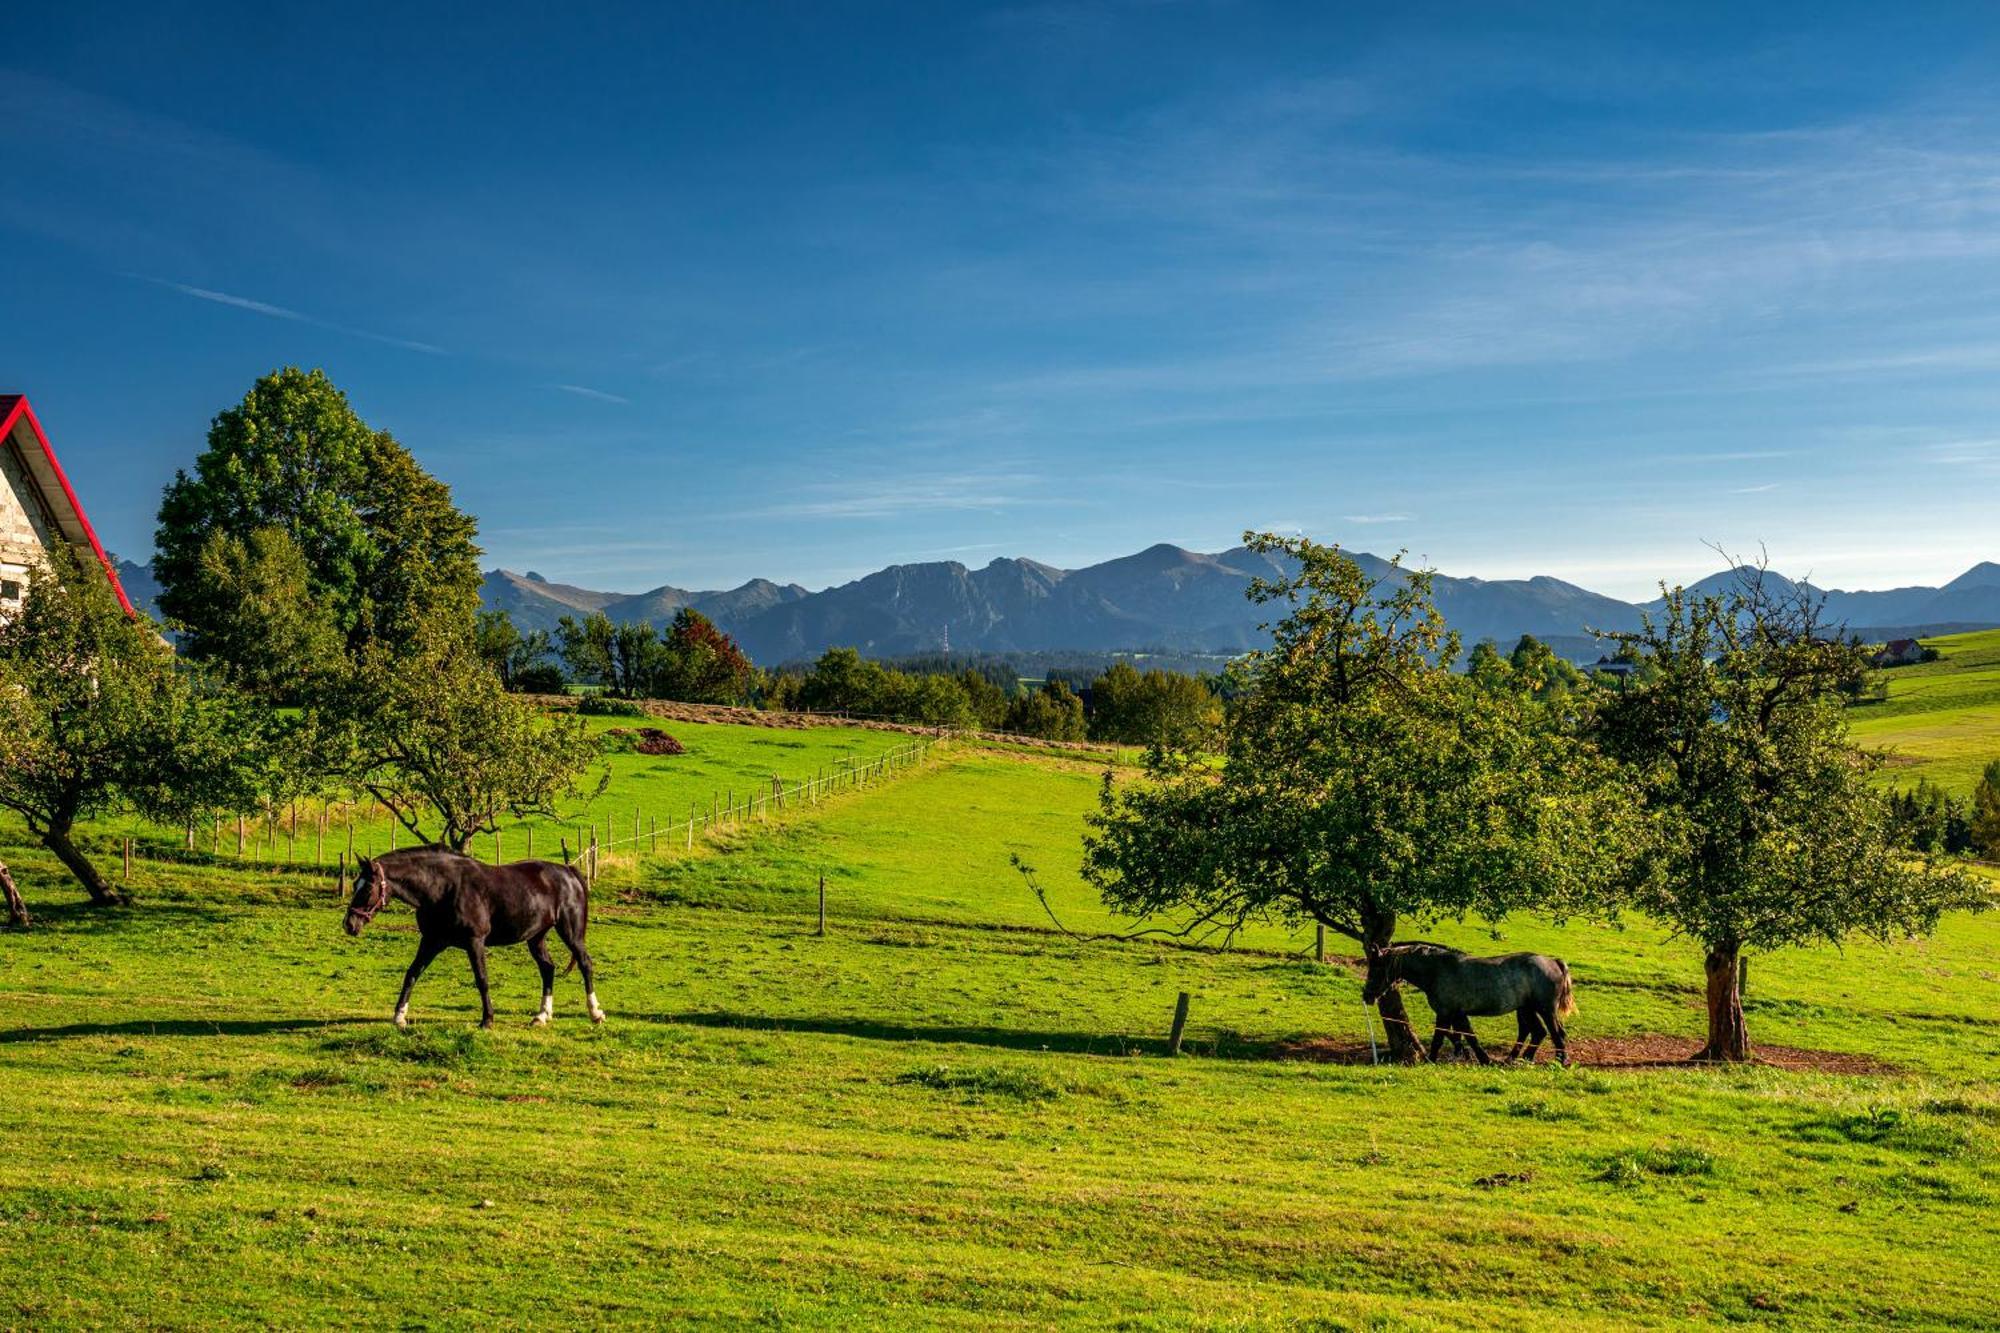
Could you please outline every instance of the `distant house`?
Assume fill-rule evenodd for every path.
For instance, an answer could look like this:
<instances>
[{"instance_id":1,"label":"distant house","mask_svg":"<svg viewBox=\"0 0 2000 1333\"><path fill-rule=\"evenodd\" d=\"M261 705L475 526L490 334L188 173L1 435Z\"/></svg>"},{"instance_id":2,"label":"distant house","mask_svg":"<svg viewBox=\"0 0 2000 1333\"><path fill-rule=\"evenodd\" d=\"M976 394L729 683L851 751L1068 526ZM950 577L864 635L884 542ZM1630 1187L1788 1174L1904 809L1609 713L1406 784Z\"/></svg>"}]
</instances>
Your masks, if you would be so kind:
<instances>
[{"instance_id":1,"label":"distant house","mask_svg":"<svg viewBox=\"0 0 2000 1333\"><path fill-rule=\"evenodd\" d=\"M1903 638L1890 641L1870 657L1870 665L1879 668L1918 664L1924 660L1924 649L1916 639Z\"/></svg>"},{"instance_id":2,"label":"distant house","mask_svg":"<svg viewBox=\"0 0 2000 1333\"><path fill-rule=\"evenodd\" d=\"M1637 670L1636 662L1615 660L1608 656L1600 656L1599 660L1585 668L1586 672L1621 678L1634 674Z\"/></svg>"},{"instance_id":3,"label":"distant house","mask_svg":"<svg viewBox=\"0 0 2000 1333\"><path fill-rule=\"evenodd\" d=\"M12 614L22 603L30 571L44 563L48 552L64 542L100 565L127 614L135 614L113 564L100 543L26 396L0 394L0 619Z\"/></svg>"}]
</instances>

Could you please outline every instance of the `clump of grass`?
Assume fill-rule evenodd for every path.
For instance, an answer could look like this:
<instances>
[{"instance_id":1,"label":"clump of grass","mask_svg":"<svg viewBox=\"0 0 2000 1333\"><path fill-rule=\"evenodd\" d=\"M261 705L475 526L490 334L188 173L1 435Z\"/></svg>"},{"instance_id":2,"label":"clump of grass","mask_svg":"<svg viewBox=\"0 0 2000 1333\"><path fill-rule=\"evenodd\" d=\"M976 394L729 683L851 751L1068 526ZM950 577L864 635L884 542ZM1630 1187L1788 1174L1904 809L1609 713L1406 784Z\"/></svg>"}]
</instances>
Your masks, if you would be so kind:
<instances>
[{"instance_id":1,"label":"clump of grass","mask_svg":"<svg viewBox=\"0 0 2000 1333\"><path fill-rule=\"evenodd\" d=\"M963 1094L974 1101L994 1097L1026 1103L1051 1102L1074 1090L1069 1084L1036 1071L1006 1067L986 1067L957 1069L941 1064L903 1073L894 1082Z\"/></svg>"},{"instance_id":2,"label":"clump of grass","mask_svg":"<svg viewBox=\"0 0 2000 1333\"><path fill-rule=\"evenodd\" d=\"M1954 1127L1928 1115L1885 1106L1875 1106L1859 1112L1828 1115L1805 1123L1797 1132L1801 1138L1817 1142L1843 1141L1895 1150L1927 1158L1955 1157L1964 1153L1972 1146L1967 1137Z\"/></svg>"},{"instance_id":3,"label":"clump of grass","mask_svg":"<svg viewBox=\"0 0 2000 1333\"><path fill-rule=\"evenodd\" d=\"M1669 1145L1613 1156L1594 1179L1599 1182L1620 1185L1634 1185L1652 1176L1677 1177L1697 1177L1713 1175L1717 1168L1717 1159L1706 1150L1688 1145Z\"/></svg>"},{"instance_id":4,"label":"clump of grass","mask_svg":"<svg viewBox=\"0 0 2000 1333\"><path fill-rule=\"evenodd\" d=\"M2000 1123L2000 1104L1973 1101L1962 1097L1933 1099L1924 1103L1921 1109L1931 1115L1964 1117L1987 1123Z\"/></svg>"},{"instance_id":5,"label":"clump of grass","mask_svg":"<svg viewBox=\"0 0 2000 1333\"><path fill-rule=\"evenodd\" d=\"M315 1065L299 1072L288 1080L291 1087L304 1091L333 1087L348 1082L347 1075L338 1069L324 1065Z\"/></svg>"},{"instance_id":6,"label":"clump of grass","mask_svg":"<svg viewBox=\"0 0 2000 1333\"><path fill-rule=\"evenodd\" d=\"M1510 1116L1552 1123L1582 1120L1583 1116L1576 1108L1554 1099L1546 1098L1518 1098L1508 1103L1504 1108L1504 1113Z\"/></svg>"},{"instance_id":7,"label":"clump of grass","mask_svg":"<svg viewBox=\"0 0 2000 1333\"><path fill-rule=\"evenodd\" d=\"M475 1063L486 1051L476 1031L463 1028L421 1028L404 1031L393 1028L375 1028L363 1033L337 1039L328 1046L350 1056L394 1060L443 1069L463 1069Z\"/></svg>"}]
</instances>

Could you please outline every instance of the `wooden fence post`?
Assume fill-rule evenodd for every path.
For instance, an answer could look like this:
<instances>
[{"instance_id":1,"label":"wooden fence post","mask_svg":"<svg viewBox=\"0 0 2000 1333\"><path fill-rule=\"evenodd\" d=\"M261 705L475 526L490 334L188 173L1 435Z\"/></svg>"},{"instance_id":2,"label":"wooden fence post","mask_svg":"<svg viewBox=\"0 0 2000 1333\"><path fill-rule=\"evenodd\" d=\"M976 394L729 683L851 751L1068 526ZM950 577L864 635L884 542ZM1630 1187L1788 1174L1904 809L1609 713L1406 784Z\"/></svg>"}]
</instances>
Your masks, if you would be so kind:
<instances>
[{"instance_id":1,"label":"wooden fence post","mask_svg":"<svg viewBox=\"0 0 2000 1333\"><path fill-rule=\"evenodd\" d=\"M1180 1054L1184 1031L1189 1009L1190 997L1188 992L1183 991L1178 994L1173 1021L1168 1043L1168 1056L1176 1056Z\"/></svg>"},{"instance_id":2,"label":"wooden fence post","mask_svg":"<svg viewBox=\"0 0 2000 1333\"><path fill-rule=\"evenodd\" d=\"M1324 964L1327 960L1325 941L1325 928L1323 923L1316 923L1315 948L1315 957L1319 963Z\"/></svg>"},{"instance_id":3,"label":"wooden fence post","mask_svg":"<svg viewBox=\"0 0 2000 1333\"><path fill-rule=\"evenodd\" d=\"M123 845L123 878L126 883L131 882L133 867L133 838L129 835L124 838Z\"/></svg>"},{"instance_id":4,"label":"wooden fence post","mask_svg":"<svg viewBox=\"0 0 2000 1333\"><path fill-rule=\"evenodd\" d=\"M599 847L596 828L593 821L588 852L587 885L594 885L598 873Z\"/></svg>"},{"instance_id":5,"label":"wooden fence post","mask_svg":"<svg viewBox=\"0 0 2000 1333\"><path fill-rule=\"evenodd\" d=\"M1748 961L1747 956L1739 956L1739 975L1738 980L1739 996L1747 995L1748 989Z\"/></svg>"},{"instance_id":6,"label":"wooden fence post","mask_svg":"<svg viewBox=\"0 0 2000 1333\"><path fill-rule=\"evenodd\" d=\"M245 818L240 812L237 818L237 844L236 851L239 859L243 857L245 849Z\"/></svg>"},{"instance_id":7,"label":"wooden fence post","mask_svg":"<svg viewBox=\"0 0 2000 1333\"><path fill-rule=\"evenodd\" d=\"M502 855L501 834L497 827L493 833L493 863L497 866L502 864Z\"/></svg>"},{"instance_id":8,"label":"wooden fence post","mask_svg":"<svg viewBox=\"0 0 2000 1333\"><path fill-rule=\"evenodd\" d=\"M826 932L826 878L823 869L818 876L818 911L817 936L825 937Z\"/></svg>"}]
</instances>

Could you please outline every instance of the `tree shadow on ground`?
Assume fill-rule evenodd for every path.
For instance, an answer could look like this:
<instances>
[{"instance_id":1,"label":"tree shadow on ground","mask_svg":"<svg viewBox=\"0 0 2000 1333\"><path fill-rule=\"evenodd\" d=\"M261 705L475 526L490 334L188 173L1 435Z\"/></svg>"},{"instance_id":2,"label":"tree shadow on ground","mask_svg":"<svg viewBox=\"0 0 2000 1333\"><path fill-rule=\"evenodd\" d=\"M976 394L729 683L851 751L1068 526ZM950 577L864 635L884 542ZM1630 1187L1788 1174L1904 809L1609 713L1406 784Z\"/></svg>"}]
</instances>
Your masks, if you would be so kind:
<instances>
[{"instance_id":1,"label":"tree shadow on ground","mask_svg":"<svg viewBox=\"0 0 2000 1333\"><path fill-rule=\"evenodd\" d=\"M1166 1038L1125 1033L1018 1030L990 1026L910 1024L861 1018L759 1015L730 1011L687 1011L670 1013L620 1015L640 1021L724 1029L828 1035L887 1042L921 1042L983 1046L999 1049L1093 1055L1166 1054ZM1182 1046L1184 1054L1233 1059L1260 1058L1270 1045L1230 1032L1190 1034Z\"/></svg>"},{"instance_id":2,"label":"tree shadow on ground","mask_svg":"<svg viewBox=\"0 0 2000 1333\"><path fill-rule=\"evenodd\" d=\"M358 1020L347 1018L294 1018L287 1019L245 1020L221 1019L135 1020L102 1023L82 1022L55 1026L0 1029L0 1044L6 1044L102 1036L251 1037L294 1031L306 1031L351 1024Z\"/></svg>"},{"instance_id":3,"label":"tree shadow on ground","mask_svg":"<svg viewBox=\"0 0 2000 1333\"><path fill-rule=\"evenodd\" d=\"M162 925L216 925L240 914L216 906L184 902L151 900L143 903L111 906L80 902L56 904L28 902L32 924L25 928L0 926L0 936L16 947L32 943L39 933L66 936L113 933L133 926L156 927Z\"/></svg>"}]
</instances>

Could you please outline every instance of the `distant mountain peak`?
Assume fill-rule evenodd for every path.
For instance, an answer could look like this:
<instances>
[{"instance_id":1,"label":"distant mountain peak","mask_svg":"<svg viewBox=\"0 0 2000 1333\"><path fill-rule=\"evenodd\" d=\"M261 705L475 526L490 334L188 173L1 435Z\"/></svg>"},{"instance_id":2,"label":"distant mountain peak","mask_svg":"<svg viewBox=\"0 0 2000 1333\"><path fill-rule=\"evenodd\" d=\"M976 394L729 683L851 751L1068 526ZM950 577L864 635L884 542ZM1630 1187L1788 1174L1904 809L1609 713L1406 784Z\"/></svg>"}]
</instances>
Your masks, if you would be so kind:
<instances>
[{"instance_id":1,"label":"distant mountain peak","mask_svg":"<svg viewBox=\"0 0 2000 1333\"><path fill-rule=\"evenodd\" d=\"M2000 588L2000 563L1985 561L1974 566L1944 586L1943 591L1954 592L1974 588Z\"/></svg>"}]
</instances>

